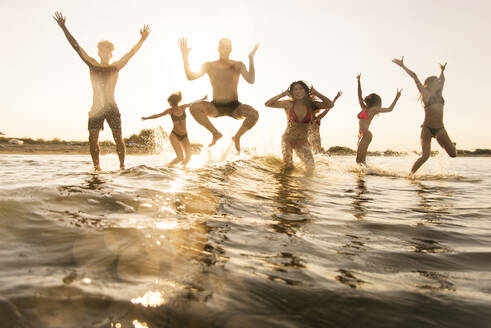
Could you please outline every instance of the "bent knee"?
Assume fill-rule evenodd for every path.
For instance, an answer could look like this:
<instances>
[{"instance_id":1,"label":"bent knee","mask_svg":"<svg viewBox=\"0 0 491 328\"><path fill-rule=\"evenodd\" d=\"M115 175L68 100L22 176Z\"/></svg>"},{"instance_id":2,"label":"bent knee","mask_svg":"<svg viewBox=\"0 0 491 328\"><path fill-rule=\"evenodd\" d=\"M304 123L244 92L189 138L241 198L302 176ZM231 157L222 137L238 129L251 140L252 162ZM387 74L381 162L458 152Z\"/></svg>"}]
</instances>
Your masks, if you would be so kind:
<instances>
[{"instance_id":1,"label":"bent knee","mask_svg":"<svg viewBox=\"0 0 491 328\"><path fill-rule=\"evenodd\" d=\"M259 118L259 115L258 111L252 108L251 109L248 115L248 117L249 117L251 121L257 122Z\"/></svg>"},{"instance_id":2,"label":"bent knee","mask_svg":"<svg viewBox=\"0 0 491 328\"><path fill-rule=\"evenodd\" d=\"M194 103L190 106L189 110L190 112L193 116L195 115L203 112L204 111L204 107L203 104L199 103Z\"/></svg>"}]
</instances>

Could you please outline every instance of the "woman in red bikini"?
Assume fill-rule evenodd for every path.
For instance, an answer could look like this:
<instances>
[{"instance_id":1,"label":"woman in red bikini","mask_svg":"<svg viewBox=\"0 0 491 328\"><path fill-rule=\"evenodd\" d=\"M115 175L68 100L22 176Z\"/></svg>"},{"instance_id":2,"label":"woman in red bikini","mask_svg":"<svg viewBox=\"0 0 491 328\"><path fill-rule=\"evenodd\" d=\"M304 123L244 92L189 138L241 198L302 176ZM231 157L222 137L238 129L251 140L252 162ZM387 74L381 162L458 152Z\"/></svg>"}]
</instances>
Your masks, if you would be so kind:
<instances>
[{"instance_id":1,"label":"woman in red bikini","mask_svg":"<svg viewBox=\"0 0 491 328\"><path fill-rule=\"evenodd\" d=\"M449 137L443 125L443 117L444 99L442 93L445 80L444 71L446 67L446 63L440 66L441 72L440 77L432 76L425 79L424 84L421 83L416 74L404 65L404 56L400 59L393 59L392 61L404 69L415 82L420 94L420 98L424 106L425 116L424 121L421 127L421 139L422 153L421 157L416 160L411 170L411 176L428 160L431 150L431 141L433 137L437 140L441 147L447 152L450 157L456 157L457 154L455 146Z\"/></svg>"},{"instance_id":2,"label":"woman in red bikini","mask_svg":"<svg viewBox=\"0 0 491 328\"><path fill-rule=\"evenodd\" d=\"M359 120L359 128L358 143L356 161L357 163L366 165L366 158L369 144L372 140L373 136L369 129L370 124L374 116L380 113L391 112L401 95L401 90L397 89L396 97L392 103L388 108L381 108L382 102L380 96L374 93L371 94L364 98L363 99L360 79L362 74L357 74L358 90L358 98L362 111L356 116Z\"/></svg>"},{"instance_id":3,"label":"woman in red bikini","mask_svg":"<svg viewBox=\"0 0 491 328\"><path fill-rule=\"evenodd\" d=\"M163 112L161 113L146 117L142 117L142 120L153 119L161 117L169 114L173 122L173 129L169 138L172 146L176 154L176 158L169 163L169 166L181 162L184 166L188 163L191 157L191 146L187 135L186 124L186 116L185 109L193 103L179 105L179 103L182 99L181 91L170 95L167 100L171 107ZM207 99L205 97L199 100ZM185 156L182 155L184 151Z\"/></svg>"},{"instance_id":4,"label":"woman in red bikini","mask_svg":"<svg viewBox=\"0 0 491 328\"><path fill-rule=\"evenodd\" d=\"M313 88L309 88L305 82L301 81L296 81L291 84L287 90L265 102L266 107L283 108L287 114L288 124L285 132L282 137L282 151L285 168L285 172L293 168L292 155L294 149L299 158L304 162L306 169L308 175L312 174L315 164L308 138L309 127L314 118L314 112L318 109L329 109L333 107L333 102ZM279 100L287 96L291 98L288 100ZM320 101L315 100L318 97Z\"/></svg>"}]
</instances>

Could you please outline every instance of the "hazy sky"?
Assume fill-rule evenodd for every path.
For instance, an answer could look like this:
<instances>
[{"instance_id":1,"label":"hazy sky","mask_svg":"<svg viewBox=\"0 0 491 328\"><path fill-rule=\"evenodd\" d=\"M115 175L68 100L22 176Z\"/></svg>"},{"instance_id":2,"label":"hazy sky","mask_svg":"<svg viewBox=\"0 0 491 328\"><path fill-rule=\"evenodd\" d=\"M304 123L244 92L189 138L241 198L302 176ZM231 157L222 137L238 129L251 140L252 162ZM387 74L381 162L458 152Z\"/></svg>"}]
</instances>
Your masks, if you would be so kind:
<instances>
[{"instance_id":1,"label":"hazy sky","mask_svg":"<svg viewBox=\"0 0 491 328\"><path fill-rule=\"evenodd\" d=\"M51 15L58 9L67 17L67 27L87 53L97 59L97 42L106 39L115 43L114 59L119 59L139 40L139 28L148 23L153 31L140 50L120 73L116 93L116 100L122 114L124 137L146 128L162 126L170 133L172 125L169 117L142 122L140 116L159 112L168 107L166 100L170 93L181 89L185 103L211 93L208 77L193 81L186 80L177 40L184 35L192 48L190 58L192 69L197 71L203 62L217 59L217 43L220 38L227 37L234 41L231 58L248 63L247 55L257 41L261 44L255 58L256 82L251 86L243 80L239 83L239 100L255 107L260 113L258 124L242 138L244 147L279 148L281 135L286 127L286 117L282 110L266 108L263 102L287 88L292 81L302 79L314 85L320 91L332 99L339 89L345 93L322 122L321 134L325 148L336 144L356 148L358 124L356 115L360 110L356 93L356 74L361 71L364 94L378 93L387 107L392 101L398 87L405 90L393 113L380 114L372 123L373 140L370 149L419 150L419 135L424 113L413 81L390 59L404 55L406 65L417 73L421 80L430 75L439 74L439 63L448 62L444 95L446 99L444 125L459 149L491 148L490 104L487 98L491 89L489 59L491 48L491 1L455 1L449 0L427 1L330 1L326 0L264 1L259 0L199 1L136 1L0 0L0 38L2 42L2 54L0 64L0 130L12 137L52 138L85 140L88 136L87 115L91 105L92 95L88 69L69 44ZM188 133L192 142L209 143L211 136L189 116ZM213 119L226 138L232 135L241 123L230 118ZM100 140L111 138L107 124ZM434 141L432 149L439 149Z\"/></svg>"}]
</instances>

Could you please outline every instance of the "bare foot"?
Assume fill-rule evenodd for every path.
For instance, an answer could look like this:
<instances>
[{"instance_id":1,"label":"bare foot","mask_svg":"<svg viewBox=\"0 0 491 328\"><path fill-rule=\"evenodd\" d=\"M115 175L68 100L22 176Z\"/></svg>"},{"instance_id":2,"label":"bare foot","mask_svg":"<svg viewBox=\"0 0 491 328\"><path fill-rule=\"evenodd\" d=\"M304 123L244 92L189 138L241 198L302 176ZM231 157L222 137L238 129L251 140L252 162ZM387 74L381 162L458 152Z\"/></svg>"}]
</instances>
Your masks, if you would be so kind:
<instances>
[{"instance_id":1,"label":"bare foot","mask_svg":"<svg viewBox=\"0 0 491 328\"><path fill-rule=\"evenodd\" d=\"M171 162L167 165L172 166L182 161L182 158L175 158L175 159L171 161Z\"/></svg>"},{"instance_id":2,"label":"bare foot","mask_svg":"<svg viewBox=\"0 0 491 328\"><path fill-rule=\"evenodd\" d=\"M234 136L232 137L232 141L233 141L238 152L240 153L240 137Z\"/></svg>"},{"instance_id":3,"label":"bare foot","mask_svg":"<svg viewBox=\"0 0 491 328\"><path fill-rule=\"evenodd\" d=\"M94 171L99 172L103 171L102 170L100 166L98 165L96 166L94 166Z\"/></svg>"},{"instance_id":4,"label":"bare foot","mask_svg":"<svg viewBox=\"0 0 491 328\"><path fill-rule=\"evenodd\" d=\"M124 170L125 168L125 166L124 165L120 165L120 170Z\"/></svg>"},{"instance_id":5,"label":"bare foot","mask_svg":"<svg viewBox=\"0 0 491 328\"><path fill-rule=\"evenodd\" d=\"M222 138L222 134L218 132L216 133L218 134L213 134L213 138L211 143L210 143L208 147L210 147L216 144L217 141L221 138Z\"/></svg>"}]
</instances>

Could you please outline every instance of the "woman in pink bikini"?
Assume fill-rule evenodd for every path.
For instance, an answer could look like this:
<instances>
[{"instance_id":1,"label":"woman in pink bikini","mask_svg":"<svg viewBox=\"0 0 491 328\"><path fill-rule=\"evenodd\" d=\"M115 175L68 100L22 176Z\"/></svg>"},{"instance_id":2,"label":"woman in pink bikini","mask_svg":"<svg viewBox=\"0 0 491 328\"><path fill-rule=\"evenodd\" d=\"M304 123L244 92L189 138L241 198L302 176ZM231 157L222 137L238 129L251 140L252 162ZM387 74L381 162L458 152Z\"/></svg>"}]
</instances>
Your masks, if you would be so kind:
<instances>
[{"instance_id":1,"label":"woman in pink bikini","mask_svg":"<svg viewBox=\"0 0 491 328\"><path fill-rule=\"evenodd\" d=\"M176 158L169 163L169 166L181 162L184 166L188 163L191 157L191 146L187 135L186 124L186 116L185 109L191 106L192 103L179 105L179 103L182 99L181 91L170 95L167 100L171 107L163 112L159 114L152 115L147 117L142 117L142 120L153 119L161 117L170 114L174 126L169 138L172 146L176 154ZM205 97L199 100L207 99ZM182 155L184 151L185 156Z\"/></svg>"},{"instance_id":2,"label":"woman in pink bikini","mask_svg":"<svg viewBox=\"0 0 491 328\"><path fill-rule=\"evenodd\" d=\"M404 69L415 82L420 94L421 100L424 106L425 116L424 121L421 127L421 141L422 153L421 157L416 160L411 170L411 176L415 173L423 163L427 161L430 155L431 149L431 142L432 138L436 138L441 147L447 152L450 157L457 157L456 148L449 137L443 125L443 110L445 102L442 93L445 80L444 71L446 67L446 63L440 66L441 72L440 77L432 76L425 79L424 84L421 83L416 74L404 65L404 56L400 59L393 59L392 61Z\"/></svg>"},{"instance_id":3,"label":"woman in pink bikini","mask_svg":"<svg viewBox=\"0 0 491 328\"><path fill-rule=\"evenodd\" d=\"M374 93L371 94L364 98L363 99L360 79L362 74L357 74L358 90L358 98L362 111L356 116L359 120L359 130L356 163L366 165L366 158L369 144L372 140L373 136L369 129L370 124L375 115L380 113L391 112L401 95L401 90L397 89L396 96L391 105L387 108L381 108L382 102L380 96Z\"/></svg>"},{"instance_id":4,"label":"woman in pink bikini","mask_svg":"<svg viewBox=\"0 0 491 328\"><path fill-rule=\"evenodd\" d=\"M306 169L308 175L312 174L315 164L308 138L309 127L315 117L314 112L318 109L329 109L333 107L333 102L313 88L309 88L305 82L301 81L296 81L291 84L287 90L265 102L266 107L283 108L287 114L288 124L285 132L282 137L282 151L285 168L285 172L293 168L292 155L294 149L299 158L304 162ZM279 100L287 96L291 98L287 100ZM321 101L316 101L317 97Z\"/></svg>"}]
</instances>

